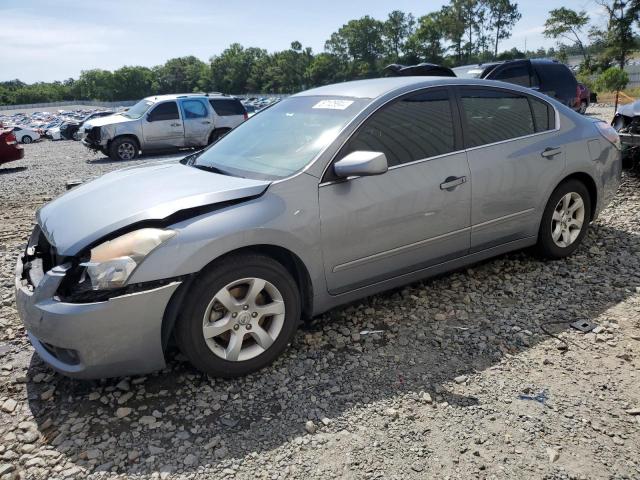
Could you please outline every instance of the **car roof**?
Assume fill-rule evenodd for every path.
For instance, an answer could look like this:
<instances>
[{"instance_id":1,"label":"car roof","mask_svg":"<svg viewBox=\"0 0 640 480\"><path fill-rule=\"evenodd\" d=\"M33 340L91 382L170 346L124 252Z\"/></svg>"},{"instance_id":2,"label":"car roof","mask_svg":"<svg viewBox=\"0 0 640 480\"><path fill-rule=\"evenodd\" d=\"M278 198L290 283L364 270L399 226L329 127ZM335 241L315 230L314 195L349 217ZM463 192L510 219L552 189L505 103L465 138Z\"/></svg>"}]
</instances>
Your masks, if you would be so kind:
<instances>
[{"instance_id":1,"label":"car roof","mask_svg":"<svg viewBox=\"0 0 640 480\"><path fill-rule=\"evenodd\" d=\"M144 100L146 100L154 102L158 102L168 100L175 100L181 98L220 98L233 100L236 97L227 96L223 94L215 92L217 93L189 93L167 94L157 95L145 97Z\"/></svg>"},{"instance_id":2,"label":"car roof","mask_svg":"<svg viewBox=\"0 0 640 480\"><path fill-rule=\"evenodd\" d=\"M304 91L294 95L292 97L311 96L335 96L374 99L397 90L407 90L411 87L420 88L433 86L458 84L469 85L479 85L513 89L526 92L531 90L511 84L506 85L502 82L487 80L458 78L454 77L422 76L401 76L351 81L319 87Z\"/></svg>"}]
</instances>

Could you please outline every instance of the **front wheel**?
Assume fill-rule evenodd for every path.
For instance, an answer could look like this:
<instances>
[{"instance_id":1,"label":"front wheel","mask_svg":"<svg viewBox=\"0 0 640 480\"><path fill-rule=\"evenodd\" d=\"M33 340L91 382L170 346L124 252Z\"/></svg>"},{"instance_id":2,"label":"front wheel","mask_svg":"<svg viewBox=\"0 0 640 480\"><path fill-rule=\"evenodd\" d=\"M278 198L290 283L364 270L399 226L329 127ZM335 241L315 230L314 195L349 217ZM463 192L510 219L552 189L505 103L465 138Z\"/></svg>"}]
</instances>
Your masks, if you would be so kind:
<instances>
[{"instance_id":1,"label":"front wheel","mask_svg":"<svg viewBox=\"0 0 640 480\"><path fill-rule=\"evenodd\" d=\"M185 299L185 304L177 324L175 334L179 348L196 368L208 374L219 377L234 377L246 375L270 364L284 351L294 335L300 320L300 295L297 285L287 270L279 263L268 257L260 255L237 255L223 260L202 272Z\"/></svg>"},{"instance_id":2,"label":"front wheel","mask_svg":"<svg viewBox=\"0 0 640 480\"><path fill-rule=\"evenodd\" d=\"M558 259L571 255L578 247L586 234L591 217L591 201L588 190L583 183L577 180L569 180L558 186L549 199L543 215L538 238L538 250L545 258Z\"/></svg>"},{"instance_id":3,"label":"front wheel","mask_svg":"<svg viewBox=\"0 0 640 480\"><path fill-rule=\"evenodd\" d=\"M33 141L33 139L29 136L26 135L21 138L21 142L24 144L31 144Z\"/></svg>"},{"instance_id":4,"label":"front wheel","mask_svg":"<svg viewBox=\"0 0 640 480\"><path fill-rule=\"evenodd\" d=\"M579 113L585 115L588 107L587 102L583 100L580 105L579 109Z\"/></svg>"},{"instance_id":5,"label":"front wheel","mask_svg":"<svg viewBox=\"0 0 640 480\"><path fill-rule=\"evenodd\" d=\"M126 161L135 159L138 155L139 149L137 142L133 139L129 137L123 137L117 138L111 144L109 152L109 157L114 160L121 161Z\"/></svg>"}]
</instances>

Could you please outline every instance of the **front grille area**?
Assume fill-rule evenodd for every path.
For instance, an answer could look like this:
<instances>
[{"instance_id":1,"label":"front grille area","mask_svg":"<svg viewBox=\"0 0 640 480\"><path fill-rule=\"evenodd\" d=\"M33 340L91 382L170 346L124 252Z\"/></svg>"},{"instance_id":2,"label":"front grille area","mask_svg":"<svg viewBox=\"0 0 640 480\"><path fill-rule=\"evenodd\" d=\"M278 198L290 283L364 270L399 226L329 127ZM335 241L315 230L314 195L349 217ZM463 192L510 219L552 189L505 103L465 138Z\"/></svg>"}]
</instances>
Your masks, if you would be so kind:
<instances>
[{"instance_id":1,"label":"front grille area","mask_svg":"<svg viewBox=\"0 0 640 480\"><path fill-rule=\"evenodd\" d=\"M85 140L90 143L93 144L99 144L101 139L100 131L100 127L94 127L90 128L86 128L85 131L86 137L85 135Z\"/></svg>"}]
</instances>

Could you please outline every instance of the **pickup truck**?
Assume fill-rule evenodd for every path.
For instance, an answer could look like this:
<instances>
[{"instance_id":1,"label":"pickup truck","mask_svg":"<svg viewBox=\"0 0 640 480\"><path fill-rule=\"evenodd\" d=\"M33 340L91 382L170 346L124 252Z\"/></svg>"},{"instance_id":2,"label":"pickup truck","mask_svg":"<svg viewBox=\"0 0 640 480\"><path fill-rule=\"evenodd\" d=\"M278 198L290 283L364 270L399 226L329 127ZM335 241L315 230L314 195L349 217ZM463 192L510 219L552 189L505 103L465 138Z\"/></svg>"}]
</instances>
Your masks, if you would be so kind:
<instances>
[{"instance_id":1,"label":"pickup truck","mask_svg":"<svg viewBox=\"0 0 640 480\"><path fill-rule=\"evenodd\" d=\"M220 94L173 94L148 97L137 103L126 111L106 117L94 119L84 123L80 136L82 143L90 149L101 152L113 159L123 161L135 159L142 153L171 149L191 147L203 147L214 142L248 118L247 112L241 102L236 98Z\"/></svg>"}]
</instances>

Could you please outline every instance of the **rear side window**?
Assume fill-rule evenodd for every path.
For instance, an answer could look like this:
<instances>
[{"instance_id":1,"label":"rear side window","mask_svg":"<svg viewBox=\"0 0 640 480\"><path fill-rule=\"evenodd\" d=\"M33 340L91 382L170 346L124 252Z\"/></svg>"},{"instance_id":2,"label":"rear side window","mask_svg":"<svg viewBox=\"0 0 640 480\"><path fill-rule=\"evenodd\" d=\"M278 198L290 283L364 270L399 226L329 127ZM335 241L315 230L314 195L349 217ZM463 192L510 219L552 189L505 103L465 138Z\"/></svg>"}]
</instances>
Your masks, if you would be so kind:
<instances>
[{"instance_id":1,"label":"rear side window","mask_svg":"<svg viewBox=\"0 0 640 480\"><path fill-rule=\"evenodd\" d=\"M533 117L527 96L499 90L472 88L462 88L461 93L461 101L463 109L463 114L466 120L465 141L467 148L494 143L535 133Z\"/></svg>"},{"instance_id":2,"label":"rear side window","mask_svg":"<svg viewBox=\"0 0 640 480\"><path fill-rule=\"evenodd\" d=\"M342 158L353 151L376 151L385 153L390 167L455 151L455 141L452 111L447 90L430 90L419 94L406 97L382 108L373 114L359 129L346 144L338 158Z\"/></svg>"},{"instance_id":3,"label":"rear side window","mask_svg":"<svg viewBox=\"0 0 640 480\"><path fill-rule=\"evenodd\" d=\"M217 115L222 116L227 116L244 115L246 112L244 107L239 100L231 99L210 99L209 101Z\"/></svg>"},{"instance_id":4,"label":"rear side window","mask_svg":"<svg viewBox=\"0 0 640 480\"><path fill-rule=\"evenodd\" d=\"M160 104L154 108L151 112L149 117L149 121L175 120L180 119L177 105L175 101L168 101Z\"/></svg>"},{"instance_id":5,"label":"rear side window","mask_svg":"<svg viewBox=\"0 0 640 480\"><path fill-rule=\"evenodd\" d=\"M531 104L535 126L535 131L540 132L555 129L555 113L552 107L546 103L535 98L529 97Z\"/></svg>"},{"instance_id":6,"label":"rear side window","mask_svg":"<svg viewBox=\"0 0 640 480\"><path fill-rule=\"evenodd\" d=\"M502 81L526 87L531 87L530 74L528 64L521 63L511 66L506 66L495 75L492 79Z\"/></svg>"},{"instance_id":7,"label":"rear side window","mask_svg":"<svg viewBox=\"0 0 640 480\"><path fill-rule=\"evenodd\" d=\"M203 118L208 116L208 113L204 103L198 100L184 100L181 102L184 111L185 119Z\"/></svg>"}]
</instances>

